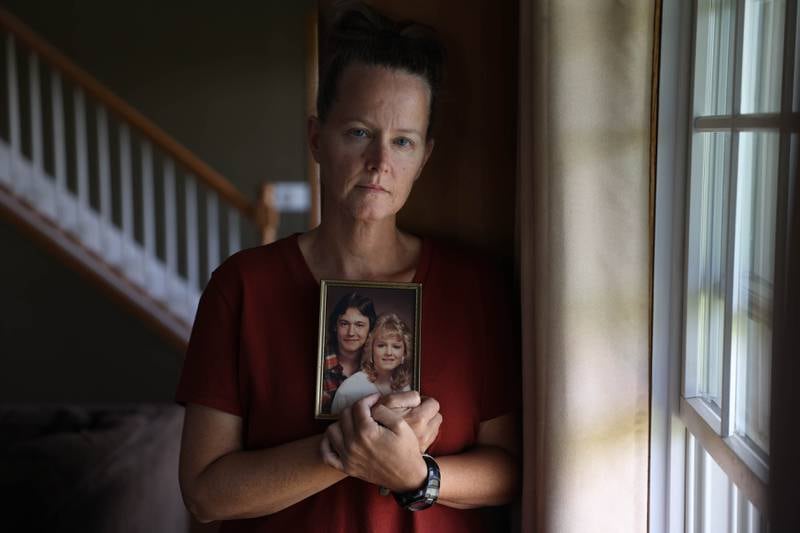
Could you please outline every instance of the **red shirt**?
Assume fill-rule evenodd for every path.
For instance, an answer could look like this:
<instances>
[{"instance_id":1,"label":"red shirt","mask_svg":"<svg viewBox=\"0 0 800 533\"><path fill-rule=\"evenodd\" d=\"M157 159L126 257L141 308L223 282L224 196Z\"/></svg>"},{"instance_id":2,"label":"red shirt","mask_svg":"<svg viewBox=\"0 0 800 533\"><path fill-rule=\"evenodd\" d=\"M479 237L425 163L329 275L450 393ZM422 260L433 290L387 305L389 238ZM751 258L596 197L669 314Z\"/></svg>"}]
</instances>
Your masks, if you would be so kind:
<instances>
[{"instance_id":1,"label":"red shirt","mask_svg":"<svg viewBox=\"0 0 800 533\"><path fill-rule=\"evenodd\" d=\"M295 236L235 254L215 271L200 301L178 389L176 400L209 406L244 418L244 449L261 449L323 433L330 421L314 420L320 287L305 262ZM425 239L414 281L422 283L421 370L421 394L438 399L444 422L430 453L434 456L456 454L473 446L479 423L516 410L519 402L518 372L510 301L498 274L487 262ZM348 478L278 513L258 518L225 522L221 531L408 532L458 532L491 531L483 525L479 510L457 510L439 504L417 514L399 508L391 496L380 496L377 487L356 478Z\"/></svg>"}]
</instances>

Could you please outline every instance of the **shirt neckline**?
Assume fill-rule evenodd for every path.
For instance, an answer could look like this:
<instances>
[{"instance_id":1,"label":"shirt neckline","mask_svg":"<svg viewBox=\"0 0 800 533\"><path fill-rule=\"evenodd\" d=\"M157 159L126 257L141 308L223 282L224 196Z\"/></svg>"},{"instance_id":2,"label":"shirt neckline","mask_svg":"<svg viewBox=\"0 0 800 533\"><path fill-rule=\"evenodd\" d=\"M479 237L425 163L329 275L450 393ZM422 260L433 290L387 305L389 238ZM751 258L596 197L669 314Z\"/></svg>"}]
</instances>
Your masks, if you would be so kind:
<instances>
[{"instance_id":1,"label":"shirt neckline","mask_svg":"<svg viewBox=\"0 0 800 533\"><path fill-rule=\"evenodd\" d=\"M287 246L290 248L288 256L291 264L291 270L297 276L297 281L304 285L313 285L319 287L320 283L314 276L309 267L300 249L298 238L301 233L295 233L287 238ZM416 270L411 282L414 283L424 284L429 268L431 260L431 249L432 247L430 239L422 237L420 254Z\"/></svg>"}]
</instances>

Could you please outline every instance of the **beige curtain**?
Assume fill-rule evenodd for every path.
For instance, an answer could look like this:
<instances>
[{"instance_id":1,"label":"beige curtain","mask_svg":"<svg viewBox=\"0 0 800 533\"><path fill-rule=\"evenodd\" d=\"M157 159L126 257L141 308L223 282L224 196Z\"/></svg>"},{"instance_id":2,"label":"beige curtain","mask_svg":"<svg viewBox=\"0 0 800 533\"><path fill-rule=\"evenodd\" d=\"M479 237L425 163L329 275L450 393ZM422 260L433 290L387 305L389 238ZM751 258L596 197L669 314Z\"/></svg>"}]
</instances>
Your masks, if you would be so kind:
<instances>
[{"instance_id":1,"label":"beige curtain","mask_svg":"<svg viewBox=\"0 0 800 533\"><path fill-rule=\"evenodd\" d=\"M622 1L602 0L521 0L518 230L523 312L523 350L525 381L535 386L525 387L523 531L546 533L643 533L647 531L648 485L650 280L651 265L650 186L651 82L655 0Z\"/></svg>"}]
</instances>

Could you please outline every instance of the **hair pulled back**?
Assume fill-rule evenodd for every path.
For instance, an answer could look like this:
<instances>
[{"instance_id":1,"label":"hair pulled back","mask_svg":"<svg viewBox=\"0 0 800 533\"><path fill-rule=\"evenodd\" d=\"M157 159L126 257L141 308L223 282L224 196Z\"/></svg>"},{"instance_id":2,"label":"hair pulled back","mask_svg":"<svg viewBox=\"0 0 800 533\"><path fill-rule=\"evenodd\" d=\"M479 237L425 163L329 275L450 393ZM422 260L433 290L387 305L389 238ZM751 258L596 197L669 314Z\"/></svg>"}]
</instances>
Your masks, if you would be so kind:
<instances>
[{"instance_id":1,"label":"hair pulled back","mask_svg":"<svg viewBox=\"0 0 800 533\"><path fill-rule=\"evenodd\" d=\"M419 76L425 80L430 90L429 120L426 135L430 137L434 120L435 109L442 80L445 57L445 50L433 29L422 24L411 22L395 22L363 4L359 4L339 14L329 31L325 46L326 58L322 68L317 99L317 111L320 121L325 122L336 98L338 83L346 67L355 63L402 71Z\"/></svg>"}]
</instances>

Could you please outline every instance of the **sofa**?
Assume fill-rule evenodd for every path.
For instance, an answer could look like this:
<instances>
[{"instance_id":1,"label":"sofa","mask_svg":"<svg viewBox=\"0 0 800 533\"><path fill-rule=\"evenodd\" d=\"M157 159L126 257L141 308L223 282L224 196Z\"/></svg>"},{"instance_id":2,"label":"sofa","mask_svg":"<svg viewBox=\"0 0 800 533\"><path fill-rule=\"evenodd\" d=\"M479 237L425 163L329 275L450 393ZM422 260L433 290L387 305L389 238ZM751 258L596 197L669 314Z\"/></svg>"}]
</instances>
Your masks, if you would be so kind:
<instances>
[{"instance_id":1,"label":"sofa","mask_svg":"<svg viewBox=\"0 0 800 533\"><path fill-rule=\"evenodd\" d=\"M184 408L171 404L146 404L142 405L0 405L0 518L3 531L13 532L150 533L189 531L190 522L178 486L178 457Z\"/></svg>"}]
</instances>

